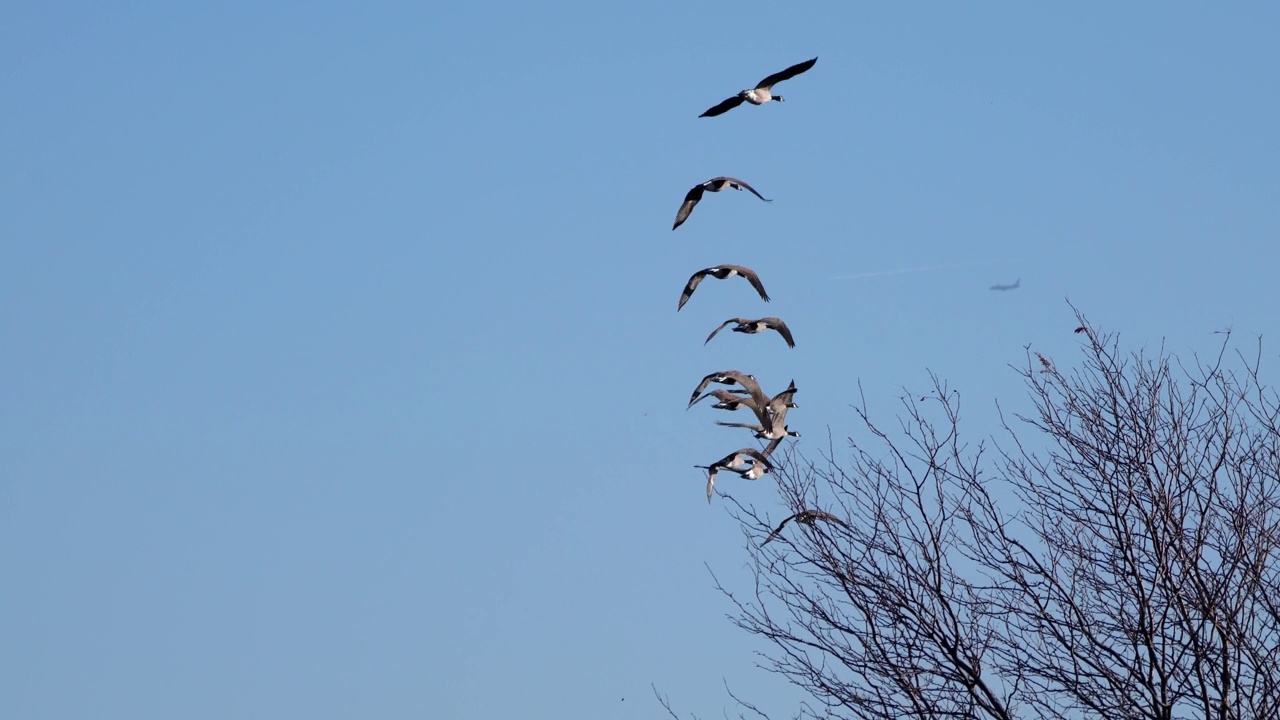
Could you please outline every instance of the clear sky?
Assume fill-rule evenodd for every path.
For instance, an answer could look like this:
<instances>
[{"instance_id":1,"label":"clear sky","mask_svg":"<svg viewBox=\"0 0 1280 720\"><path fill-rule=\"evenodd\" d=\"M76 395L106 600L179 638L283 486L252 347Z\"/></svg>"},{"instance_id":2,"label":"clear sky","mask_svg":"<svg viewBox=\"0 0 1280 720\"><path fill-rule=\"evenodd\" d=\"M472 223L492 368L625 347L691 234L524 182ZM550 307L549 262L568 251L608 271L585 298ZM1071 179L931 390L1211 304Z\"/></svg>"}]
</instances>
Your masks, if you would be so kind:
<instances>
[{"instance_id":1,"label":"clear sky","mask_svg":"<svg viewBox=\"0 0 1280 720\"><path fill-rule=\"evenodd\" d=\"M763 646L730 625L710 575L746 590L744 539L720 502L705 503L700 465L750 442L747 433L713 426L719 412L684 404L703 374L731 368L755 374L770 393L795 378L800 451L811 456L854 433L858 386L889 422L902 387L923 388L932 369L961 394L966 432L976 441L993 432L994 406L1029 407L1016 373L1029 347L1066 364L1079 358L1068 299L1131 347L1161 343L1184 355L1213 349L1218 329L1276 338L1280 221L1280 11L1274 3L867 4L815 3L468 3L32 3L9 6L0 27L0 694L3 718L654 718L653 682L684 712L721 717L725 683L779 714L794 708L795 691L753 666ZM770 73L817 55L814 69L775 88L788 100L699 120L698 113ZM765 306L742 280L707 281L678 315L675 304L690 273L721 262L755 267L774 301ZM687 189L719 174L743 178L774 202L731 191L707 196L678 231L669 226ZM783 316L799 343L790 351L775 334L704 336L727 317ZM728 478L721 486L741 500L781 512L770 485Z\"/></svg>"}]
</instances>

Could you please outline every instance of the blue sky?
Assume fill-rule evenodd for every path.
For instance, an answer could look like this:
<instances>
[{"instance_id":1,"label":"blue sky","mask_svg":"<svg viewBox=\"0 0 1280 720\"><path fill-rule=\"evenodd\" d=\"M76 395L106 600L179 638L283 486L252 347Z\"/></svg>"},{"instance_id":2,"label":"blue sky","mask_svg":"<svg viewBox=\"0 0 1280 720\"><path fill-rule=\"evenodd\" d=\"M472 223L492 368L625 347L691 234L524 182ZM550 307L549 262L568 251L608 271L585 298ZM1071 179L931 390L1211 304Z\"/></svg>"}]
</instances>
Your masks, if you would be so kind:
<instances>
[{"instance_id":1,"label":"blue sky","mask_svg":"<svg viewBox=\"0 0 1280 720\"><path fill-rule=\"evenodd\" d=\"M688 394L706 372L732 368L754 373L771 393L796 380L801 453L845 447L860 382L870 407L890 421L902 387L923 388L932 369L960 393L971 439L994 433L994 405L1028 407L1015 371L1029 347L1065 364L1079 359L1069 300L1131 347L1163 343L1182 355L1213 350L1221 328L1274 338L1280 206L1280 99L1274 51L1280 13L1272 4L866 4L818 2L795 8L740 2L601 4L66 4L12 7L0 29L0 468L0 716L30 718L656 717L651 682L684 711L720 717L724 682L784 714L798 695L753 664L760 645L731 626L707 568L731 587L746 587L744 540L720 501L707 507L699 465L747 443L704 406L685 411ZM772 72L817 55L813 70L778 87L788 101L699 120L702 110ZM679 315L674 308L690 273L721 262L755 267L774 301L764 306L741 280L706 282ZM774 203L733 192L708 195L681 229L669 227L686 190L718 174L744 178ZM799 344L789 351L776 335L703 337L728 316L783 316ZM768 484L729 480L723 489L759 506L777 505ZM1022 278L1017 292L986 290Z\"/></svg>"}]
</instances>

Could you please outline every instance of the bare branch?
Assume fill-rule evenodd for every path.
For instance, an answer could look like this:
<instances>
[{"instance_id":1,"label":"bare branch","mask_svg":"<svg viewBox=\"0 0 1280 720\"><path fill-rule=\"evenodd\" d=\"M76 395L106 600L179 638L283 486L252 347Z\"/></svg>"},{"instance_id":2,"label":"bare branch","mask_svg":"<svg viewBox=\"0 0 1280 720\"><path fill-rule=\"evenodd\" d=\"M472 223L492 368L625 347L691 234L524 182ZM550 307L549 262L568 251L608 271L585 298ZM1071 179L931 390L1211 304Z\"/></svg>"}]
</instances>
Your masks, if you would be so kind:
<instances>
[{"instance_id":1,"label":"bare branch","mask_svg":"<svg viewBox=\"0 0 1280 720\"><path fill-rule=\"evenodd\" d=\"M928 393L904 393L897 427L888 431L871 420L864 396L854 408L866 439L850 439L850 461L838 463L833 442L815 464L790 451L774 468L783 505L779 512L728 502L743 528L755 584L746 595L718 586L734 607L733 622L770 643L761 666L784 676L815 699L796 717L902 718L1133 718L1142 720L1280 718L1280 400L1259 381L1260 349L1249 357L1231 350L1228 332L1213 357L1184 364L1165 350L1122 354L1117 336L1100 333L1077 311L1082 362L1076 367L1030 349L1019 372L1027 386L1032 412L1001 417L1004 434L988 458L988 443L968 444L960 436L960 397L936 376ZM739 699L745 712L763 714Z\"/></svg>"}]
</instances>

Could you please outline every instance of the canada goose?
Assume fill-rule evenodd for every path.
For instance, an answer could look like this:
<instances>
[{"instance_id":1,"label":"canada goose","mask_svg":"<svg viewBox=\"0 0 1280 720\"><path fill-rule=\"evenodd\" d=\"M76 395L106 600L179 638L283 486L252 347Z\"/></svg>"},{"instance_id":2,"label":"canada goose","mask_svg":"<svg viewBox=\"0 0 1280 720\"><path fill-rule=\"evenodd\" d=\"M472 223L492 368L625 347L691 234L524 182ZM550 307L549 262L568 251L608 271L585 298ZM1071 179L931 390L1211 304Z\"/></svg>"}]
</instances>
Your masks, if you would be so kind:
<instances>
[{"instance_id":1,"label":"canada goose","mask_svg":"<svg viewBox=\"0 0 1280 720\"><path fill-rule=\"evenodd\" d=\"M721 176L714 178L703 183L696 185L688 191L679 209L673 225L673 231L684 223L691 213L695 205L701 200L704 193L708 191L713 192L718 192L727 188L732 188L740 191L745 188L765 202L772 202L772 200L764 197L757 191L745 182L734 178Z\"/></svg>"},{"instance_id":2,"label":"canada goose","mask_svg":"<svg viewBox=\"0 0 1280 720\"><path fill-rule=\"evenodd\" d=\"M749 408L759 420L759 424L748 425L738 424L732 426L748 427L757 431L757 438L777 440L788 435L799 437L799 433L787 431L785 427L785 418L789 409L797 407L793 400L794 395L797 391L793 379L787 389L779 393L772 398L767 398L762 391L740 390L714 390L695 398L689 407L708 397L715 397L721 401L712 408L735 411L743 407ZM776 443L768 448L766 455L776 447Z\"/></svg>"},{"instance_id":3,"label":"canada goose","mask_svg":"<svg viewBox=\"0 0 1280 720\"><path fill-rule=\"evenodd\" d=\"M708 479L706 489L708 503L710 503L713 493L717 473L721 470L736 472L745 479L755 480L767 473L772 466L766 454L754 448L743 448L728 455L718 461L707 466L698 465L694 467L708 470ZM750 458L751 464L745 468L739 467Z\"/></svg>"},{"instance_id":4,"label":"canada goose","mask_svg":"<svg viewBox=\"0 0 1280 720\"><path fill-rule=\"evenodd\" d=\"M699 396L692 404L696 404L709 397L715 397L719 402L711 406L716 409L735 411L743 407L755 408L754 402L745 390L714 389Z\"/></svg>"},{"instance_id":5,"label":"canada goose","mask_svg":"<svg viewBox=\"0 0 1280 720\"><path fill-rule=\"evenodd\" d=\"M738 471L740 476L744 479L751 480L757 480L765 474L769 472L769 467L753 459L750 466L745 469Z\"/></svg>"},{"instance_id":6,"label":"canada goose","mask_svg":"<svg viewBox=\"0 0 1280 720\"><path fill-rule=\"evenodd\" d=\"M744 374L735 370L729 370L710 374L704 377L693 393L689 403L689 408L698 400L701 393L712 382L729 385L738 384L748 391L755 407L765 407L771 400L764 394L754 376Z\"/></svg>"},{"instance_id":7,"label":"canada goose","mask_svg":"<svg viewBox=\"0 0 1280 720\"><path fill-rule=\"evenodd\" d=\"M783 391L774 396L771 400L771 406L783 400L787 407L797 407L791 400L798 391L793 379L791 380L788 387Z\"/></svg>"},{"instance_id":8,"label":"canada goose","mask_svg":"<svg viewBox=\"0 0 1280 720\"><path fill-rule=\"evenodd\" d=\"M699 117L714 117L736 107L745 101L755 105L760 105L772 100L780 102L784 101L783 96L770 93L773 85L791 78L808 70L816 63L817 57L810 60L796 64L780 72L770 75L759 82L754 89L741 91L736 95L727 99L702 113Z\"/></svg>"},{"instance_id":9,"label":"canada goose","mask_svg":"<svg viewBox=\"0 0 1280 720\"><path fill-rule=\"evenodd\" d=\"M787 524L789 522L793 520L806 525L812 525L817 519L821 519L836 523L848 529L849 525L844 521L832 514L817 510L804 510L785 518L761 545L767 544L778 536Z\"/></svg>"},{"instance_id":10,"label":"canada goose","mask_svg":"<svg viewBox=\"0 0 1280 720\"><path fill-rule=\"evenodd\" d=\"M796 346L791 332L783 320L776 317L767 317L755 320L744 318L732 318L724 322L709 335L704 343L706 344L725 327L732 323L738 324L732 331L750 334L756 334L768 329L777 331L791 349Z\"/></svg>"},{"instance_id":11,"label":"canada goose","mask_svg":"<svg viewBox=\"0 0 1280 720\"><path fill-rule=\"evenodd\" d=\"M768 440L779 440L785 436L800 437L800 433L789 429L786 425L780 422L772 422L766 430L765 424L731 423L720 421L716 421L717 425L728 427L737 427L749 429L753 431L757 439Z\"/></svg>"},{"instance_id":12,"label":"canada goose","mask_svg":"<svg viewBox=\"0 0 1280 720\"><path fill-rule=\"evenodd\" d=\"M774 396L770 401L766 408L767 413L771 426L785 425L785 418L788 411L799 406L792 400L797 390L793 379L788 388Z\"/></svg>"},{"instance_id":13,"label":"canada goose","mask_svg":"<svg viewBox=\"0 0 1280 720\"><path fill-rule=\"evenodd\" d=\"M754 288L765 303L770 300L757 274L752 270L743 266L731 265L721 265L700 270L691 276L682 293L678 306L678 311L685 305L697 287L707 275L723 280L735 276L739 276L747 280Z\"/></svg>"}]
</instances>

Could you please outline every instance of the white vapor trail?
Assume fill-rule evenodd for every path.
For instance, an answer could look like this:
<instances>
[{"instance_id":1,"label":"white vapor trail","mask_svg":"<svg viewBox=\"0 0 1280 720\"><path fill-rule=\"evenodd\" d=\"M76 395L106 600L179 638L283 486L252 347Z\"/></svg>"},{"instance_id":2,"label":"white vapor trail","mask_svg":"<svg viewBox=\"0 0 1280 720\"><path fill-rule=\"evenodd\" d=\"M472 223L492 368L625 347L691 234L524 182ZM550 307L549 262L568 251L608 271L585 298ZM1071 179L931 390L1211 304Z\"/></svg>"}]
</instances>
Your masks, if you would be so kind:
<instances>
[{"instance_id":1,"label":"white vapor trail","mask_svg":"<svg viewBox=\"0 0 1280 720\"><path fill-rule=\"evenodd\" d=\"M992 261L972 261L960 263L922 266L901 269L854 274L836 276L831 279L838 280L864 278L894 275L945 269L991 264Z\"/></svg>"}]
</instances>

